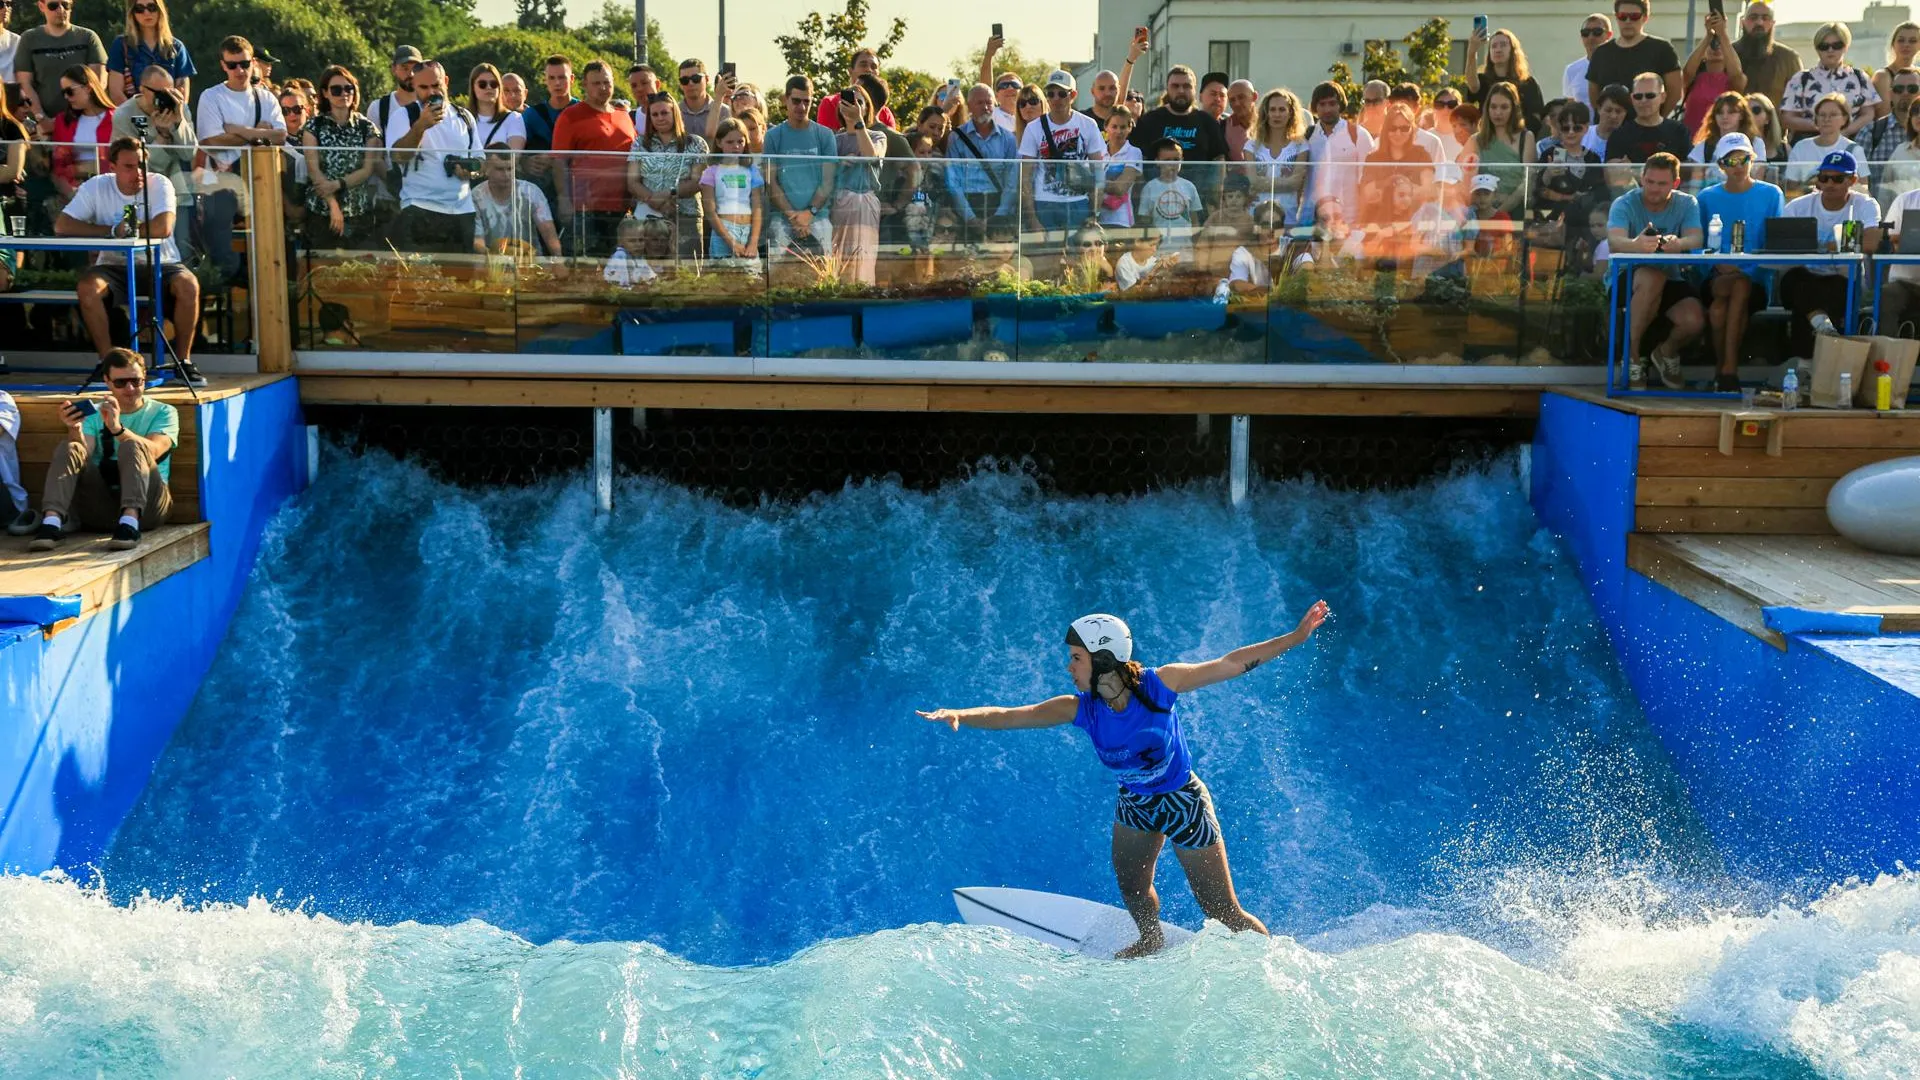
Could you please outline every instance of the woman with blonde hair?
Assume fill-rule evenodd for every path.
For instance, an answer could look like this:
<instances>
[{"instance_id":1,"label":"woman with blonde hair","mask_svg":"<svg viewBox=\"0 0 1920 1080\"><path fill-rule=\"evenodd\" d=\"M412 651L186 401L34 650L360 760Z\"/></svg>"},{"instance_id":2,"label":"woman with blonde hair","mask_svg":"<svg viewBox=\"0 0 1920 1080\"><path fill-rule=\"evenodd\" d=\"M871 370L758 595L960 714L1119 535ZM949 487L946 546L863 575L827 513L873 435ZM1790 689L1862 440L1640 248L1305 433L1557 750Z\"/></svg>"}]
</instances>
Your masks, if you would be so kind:
<instances>
[{"instance_id":1,"label":"woman with blonde hair","mask_svg":"<svg viewBox=\"0 0 1920 1080\"><path fill-rule=\"evenodd\" d=\"M710 148L702 136L685 131L682 110L670 94L655 93L645 102L645 125L631 147L628 162L628 190L637 200L632 214L638 218L663 217L674 225L676 255L685 261L704 257L699 183Z\"/></svg>"},{"instance_id":2,"label":"woman with blonde hair","mask_svg":"<svg viewBox=\"0 0 1920 1080\"><path fill-rule=\"evenodd\" d=\"M1018 92L1016 100L1014 134L1016 146L1020 142L1028 125L1037 121L1046 110L1043 95L1040 86L1030 83L1023 86Z\"/></svg>"},{"instance_id":3,"label":"woman with blonde hair","mask_svg":"<svg viewBox=\"0 0 1920 1080\"><path fill-rule=\"evenodd\" d=\"M1494 196L1495 208L1517 218L1524 205L1527 168L1537 160L1537 141L1528 131L1521 116L1521 94L1511 83L1499 82L1489 87L1484 97L1485 105L1477 128L1465 153L1476 163L1469 175L1492 175L1499 181Z\"/></svg>"},{"instance_id":4,"label":"woman with blonde hair","mask_svg":"<svg viewBox=\"0 0 1920 1080\"><path fill-rule=\"evenodd\" d=\"M1867 74L1846 62L1846 52L1851 43L1851 30L1845 22L1831 22L1820 26L1812 37L1819 60L1817 64L1793 75L1786 85L1778 109L1783 125L1791 135L1803 136L1818 131L1815 114L1816 104L1829 96L1838 94L1849 113L1839 134L1850 138L1873 117L1880 98Z\"/></svg>"},{"instance_id":5,"label":"woman with blonde hair","mask_svg":"<svg viewBox=\"0 0 1920 1080\"><path fill-rule=\"evenodd\" d=\"M89 66L77 64L67 68L60 76L60 87L65 107L54 114L52 135L53 147L50 174L62 205L72 198L82 183L100 172L101 151L111 140L111 107L104 85Z\"/></svg>"},{"instance_id":6,"label":"woman with blonde hair","mask_svg":"<svg viewBox=\"0 0 1920 1080\"><path fill-rule=\"evenodd\" d=\"M1914 67L1916 58L1920 53L1920 23L1905 21L1894 27L1889 38L1887 53L1887 63L1873 75L1873 86L1880 100L1876 108L1876 116L1885 117L1891 112L1892 89L1889 73L1892 69Z\"/></svg>"},{"instance_id":7,"label":"woman with blonde hair","mask_svg":"<svg viewBox=\"0 0 1920 1080\"><path fill-rule=\"evenodd\" d=\"M1494 87L1504 82L1513 86L1519 104L1521 121L1528 130L1541 131L1545 112L1545 102L1539 86L1532 76L1526 54L1516 35L1503 27L1489 33L1484 28L1468 38L1465 66L1467 92L1484 112L1488 97ZM1484 49L1485 67L1477 66Z\"/></svg>"},{"instance_id":8,"label":"woman with blonde hair","mask_svg":"<svg viewBox=\"0 0 1920 1080\"><path fill-rule=\"evenodd\" d=\"M516 152L525 148L527 138L521 113L506 109L502 97L503 76L492 63L483 62L471 69L468 82L470 106L477 128L474 139L475 147L482 148L503 144Z\"/></svg>"},{"instance_id":9,"label":"woman with blonde hair","mask_svg":"<svg viewBox=\"0 0 1920 1080\"><path fill-rule=\"evenodd\" d=\"M1747 109L1754 122L1756 156L1771 164L1778 164L1785 161L1788 151L1784 129L1780 121L1774 102L1763 93L1753 92L1745 95Z\"/></svg>"},{"instance_id":10,"label":"woman with blonde hair","mask_svg":"<svg viewBox=\"0 0 1920 1080\"><path fill-rule=\"evenodd\" d=\"M1268 91L1258 104L1250 137L1244 149L1245 157L1253 163L1253 210L1268 202L1274 203L1285 213L1285 220L1291 225L1300 221L1300 200L1308 172L1309 151L1306 139L1307 117L1299 99L1290 89L1281 88Z\"/></svg>"},{"instance_id":11,"label":"woman with blonde hair","mask_svg":"<svg viewBox=\"0 0 1920 1080\"><path fill-rule=\"evenodd\" d=\"M115 105L123 102L137 90L139 79L149 66L160 66L169 72L182 99L190 100L190 81L197 71L186 45L174 38L164 0L128 0L123 34L115 38L107 52L108 96Z\"/></svg>"}]
</instances>

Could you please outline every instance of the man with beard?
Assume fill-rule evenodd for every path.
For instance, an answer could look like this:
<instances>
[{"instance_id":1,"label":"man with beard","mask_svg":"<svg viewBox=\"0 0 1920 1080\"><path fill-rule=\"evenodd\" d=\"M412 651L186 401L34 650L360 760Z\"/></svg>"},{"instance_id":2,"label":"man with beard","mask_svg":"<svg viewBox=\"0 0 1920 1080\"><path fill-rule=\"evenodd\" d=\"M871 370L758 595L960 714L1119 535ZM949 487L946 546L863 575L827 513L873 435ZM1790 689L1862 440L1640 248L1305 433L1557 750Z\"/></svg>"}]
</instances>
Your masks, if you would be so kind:
<instances>
[{"instance_id":1,"label":"man with beard","mask_svg":"<svg viewBox=\"0 0 1920 1080\"><path fill-rule=\"evenodd\" d=\"M1763 94L1778 107L1787 82L1804 67L1796 51L1773 40L1775 21L1771 6L1763 0L1757 0L1747 6L1741 18L1742 36L1732 45L1747 79L1746 92Z\"/></svg>"},{"instance_id":2,"label":"man with beard","mask_svg":"<svg viewBox=\"0 0 1920 1080\"><path fill-rule=\"evenodd\" d=\"M1145 151L1163 138L1170 138L1181 146L1185 162L1225 160L1227 150L1224 132L1216 119L1195 107L1195 77L1192 68L1177 64L1168 73L1161 105L1144 113L1134 129L1129 142Z\"/></svg>"}]
</instances>

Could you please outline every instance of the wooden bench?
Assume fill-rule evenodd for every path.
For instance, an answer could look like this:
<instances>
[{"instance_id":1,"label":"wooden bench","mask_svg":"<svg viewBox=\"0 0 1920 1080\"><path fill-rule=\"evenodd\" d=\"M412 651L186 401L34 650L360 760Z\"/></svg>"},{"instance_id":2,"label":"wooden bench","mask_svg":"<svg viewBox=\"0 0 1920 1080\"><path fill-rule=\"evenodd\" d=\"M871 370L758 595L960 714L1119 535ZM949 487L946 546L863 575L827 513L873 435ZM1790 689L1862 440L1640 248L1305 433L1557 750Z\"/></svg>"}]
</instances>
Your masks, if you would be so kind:
<instances>
[{"instance_id":1,"label":"wooden bench","mask_svg":"<svg viewBox=\"0 0 1920 1080\"><path fill-rule=\"evenodd\" d=\"M27 488L33 507L38 510L51 457L67 433L58 413L60 403L76 395L37 391L13 392L22 416L22 429L18 443L23 485ZM201 446L197 412L184 390L162 392L155 395L179 411L180 433L170 461L169 487L174 501L168 523L179 524L201 521L199 482Z\"/></svg>"}]
</instances>

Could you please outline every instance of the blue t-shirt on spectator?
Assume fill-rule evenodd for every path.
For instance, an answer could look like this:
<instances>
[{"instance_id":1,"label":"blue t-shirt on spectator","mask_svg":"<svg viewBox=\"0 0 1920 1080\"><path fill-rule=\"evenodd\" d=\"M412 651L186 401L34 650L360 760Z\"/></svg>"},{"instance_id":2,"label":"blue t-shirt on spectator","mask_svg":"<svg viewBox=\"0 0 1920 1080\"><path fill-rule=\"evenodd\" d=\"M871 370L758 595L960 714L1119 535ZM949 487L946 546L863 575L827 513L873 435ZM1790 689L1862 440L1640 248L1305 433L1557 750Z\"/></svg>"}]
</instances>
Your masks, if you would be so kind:
<instances>
[{"instance_id":1,"label":"blue t-shirt on spectator","mask_svg":"<svg viewBox=\"0 0 1920 1080\"><path fill-rule=\"evenodd\" d=\"M1700 218L1705 222L1719 215L1722 225L1719 253L1732 252L1732 236L1735 222L1744 222L1744 250L1750 252L1763 251L1765 243L1765 223L1767 218L1785 216L1785 201L1782 189L1770 183L1756 180L1748 190L1737 194L1729 191L1723 183L1702 190L1698 196ZM1745 271L1751 276L1761 280L1764 276L1763 272L1756 268Z\"/></svg>"},{"instance_id":2,"label":"blue t-shirt on spectator","mask_svg":"<svg viewBox=\"0 0 1920 1080\"><path fill-rule=\"evenodd\" d=\"M1657 215L1646 209L1641 190L1634 189L1616 198L1611 206L1608 217L1608 229L1624 229L1629 238L1641 235L1650 223L1658 233L1681 236L1690 230L1698 232L1702 229L1698 203L1692 195L1678 191L1672 193L1668 205ZM1679 266L1664 270L1669 278L1683 277L1685 270Z\"/></svg>"},{"instance_id":3,"label":"blue t-shirt on spectator","mask_svg":"<svg viewBox=\"0 0 1920 1080\"><path fill-rule=\"evenodd\" d=\"M149 66L158 65L167 70L175 80L191 78L198 74L185 43L175 38L171 56L163 55L143 42L135 42L130 45L126 37L122 35L115 38L107 52L107 71L121 73L131 84L136 82Z\"/></svg>"},{"instance_id":4,"label":"blue t-shirt on spectator","mask_svg":"<svg viewBox=\"0 0 1920 1080\"><path fill-rule=\"evenodd\" d=\"M808 209L825 181L824 165L839 156L834 131L809 120L805 128L796 128L790 123L781 123L770 128L764 137L764 153L768 156L775 171L774 179L784 194L789 205L798 210ZM821 160L799 160L795 158L812 158Z\"/></svg>"}]
</instances>

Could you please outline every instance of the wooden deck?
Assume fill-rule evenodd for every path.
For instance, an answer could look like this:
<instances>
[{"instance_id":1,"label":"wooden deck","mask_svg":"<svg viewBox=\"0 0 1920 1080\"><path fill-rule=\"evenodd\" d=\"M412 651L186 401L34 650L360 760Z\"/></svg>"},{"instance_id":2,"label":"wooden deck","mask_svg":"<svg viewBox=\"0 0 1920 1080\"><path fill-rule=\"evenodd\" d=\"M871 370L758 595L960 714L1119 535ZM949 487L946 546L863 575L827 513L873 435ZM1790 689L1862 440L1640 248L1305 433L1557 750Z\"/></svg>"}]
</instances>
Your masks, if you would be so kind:
<instances>
[{"instance_id":1,"label":"wooden deck","mask_svg":"<svg viewBox=\"0 0 1920 1080\"><path fill-rule=\"evenodd\" d=\"M28 551L26 537L0 537L0 596L80 596L82 619L209 556L209 526L204 523L165 526L146 532L139 547L131 551L111 551L105 534L78 534L68 537L56 550L40 553ZM48 629L49 636L68 628L79 620L66 620Z\"/></svg>"},{"instance_id":2,"label":"wooden deck","mask_svg":"<svg viewBox=\"0 0 1920 1080\"><path fill-rule=\"evenodd\" d=\"M332 405L533 406L761 410L1095 414L1168 414L1529 418L1538 416L1541 386L1431 385L1234 385L1113 381L1094 383L989 383L934 379L917 380L770 378L707 378L637 374L618 376L544 375L536 377L453 373L426 375L365 372L300 373L302 404Z\"/></svg>"},{"instance_id":3,"label":"wooden deck","mask_svg":"<svg viewBox=\"0 0 1920 1080\"><path fill-rule=\"evenodd\" d=\"M1595 391L1565 392L1640 416L1634 526L1641 532L1689 534L1835 535L1825 515L1826 496L1836 480L1860 466L1899 457L1920 455L1920 409L1879 414L1869 410L1755 410L1732 424L1728 446L1721 447L1722 415L1731 411L1721 402L1674 399L1608 399Z\"/></svg>"},{"instance_id":4,"label":"wooden deck","mask_svg":"<svg viewBox=\"0 0 1920 1080\"><path fill-rule=\"evenodd\" d=\"M1659 535L1637 532L1628 539L1628 566L1780 648L1786 647L1784 638L1764 625L1762 608L1784 606L1834 612L1880 615L1883 633L1920 632L1920 559L1875 554L1836 536L1774 535Z\"/></svg>"}]
</instances>

